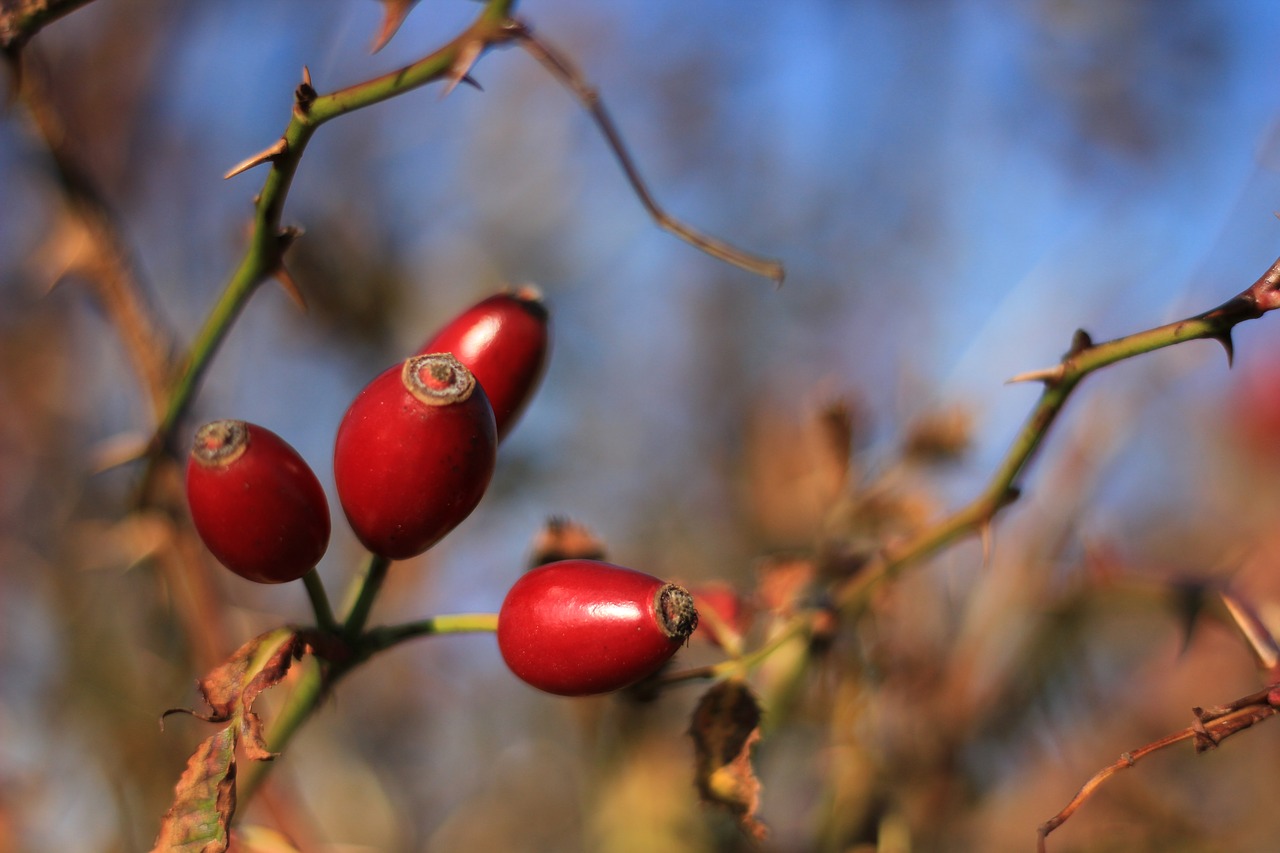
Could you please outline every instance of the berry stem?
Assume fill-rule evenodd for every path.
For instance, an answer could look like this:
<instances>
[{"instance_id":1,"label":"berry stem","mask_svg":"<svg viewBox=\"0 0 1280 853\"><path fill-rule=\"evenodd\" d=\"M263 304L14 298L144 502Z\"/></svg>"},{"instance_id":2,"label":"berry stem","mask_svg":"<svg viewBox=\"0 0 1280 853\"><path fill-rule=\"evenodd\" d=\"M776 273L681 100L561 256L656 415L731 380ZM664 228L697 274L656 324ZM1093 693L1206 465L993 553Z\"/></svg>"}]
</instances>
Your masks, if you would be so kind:
<instances>
[{"instance_id":1,"label":"berry stem","mask_svg":"<svg viewBox=\"0 0 1280 853\"><path fill-rule=\"evenodd\" d=\"M318 627L326 631L336 631L339 627L334 615L325 589L316 569L312 568L302 578L316 618Z\"/></svg>"},{"instance_id":2,"label":"berry stem","mask_svg":"<svg viewBox=\"0 0 1280 853\"><path fill-rule=\"evenodd\" d=\"M440 615L402 624L375 628L364 634L360 641L361 652L368 654L384 650L403 642L425 636L443 634L497 632L498 613L466 613Z\"/></svg>"},{"instance_id":3,"label":"berry stem","mask_svg":"<svg viewBox=\"0 0 1280 853\"><path fill-rule=\"evenodd\" d=\"M371 553L354 599L342 628L343 632L348 639L353 639L361 633L367 623L372 606L385 580L391 561L385 557Z\"/></svg>"}]
</instances>

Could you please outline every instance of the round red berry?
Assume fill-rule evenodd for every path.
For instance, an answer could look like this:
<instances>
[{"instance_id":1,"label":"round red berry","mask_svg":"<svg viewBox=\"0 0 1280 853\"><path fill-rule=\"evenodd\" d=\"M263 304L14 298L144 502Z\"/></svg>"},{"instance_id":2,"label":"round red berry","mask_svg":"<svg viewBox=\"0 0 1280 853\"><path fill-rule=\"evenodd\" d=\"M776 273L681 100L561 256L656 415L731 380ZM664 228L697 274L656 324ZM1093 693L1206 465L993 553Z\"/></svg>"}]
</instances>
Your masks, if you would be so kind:
<instances>
[{"instance_id":1,"label":"round red berry","mask_svg":"<svg viewBox=\"0 0 1280 853\"><path fill-rule=\"evenodd\" d=\"M186 483L187 497L195 527L208 548L224 566L247 579L261 583L282 583L300 578L317 564L328 546L331 528L325 493L316 476L299 454L276 434L260 426L237 420L220 420L206 424L197 431L188 462Z\"/></svg>"},{"instance_id":2,"label":"round red berry","mask_svg":"<svg viewBox=\"0 0 1280 853\"><path fill-rule=\"evenodd\" d=\"M536 389L544 370L549 347L549 314L537 288L526 285L513 293L503 292L487 298L465 310L442 328L419 349L419 353L450 352L472 371L483 387L493 407L499 441L508 433Z\"/></svg>"},{"instance_id":3,"label":"round red berry","mask_svg":"<svg viewBox=\"0 0 1280 853\"><path fill-rule=\"evenodd\" d=\"M393 559L405 559L425 552L467 517L479 503L492 476L495 462L496 440L494 417L485 392L470 371L450 354L432 353L413 357L379 375L354 399L340 423L336 438L334 464L336 486L341 505L358 539L374 553Z\"/></svg>"},{"instance_id":4,"label":"round red berry","mask_svg":"<svg viewBox=\"0 0 1280 853\"><path fill-rule=\"evenodd\" d=\"M519 678L541 690L560 695L584 695L602 693L626 687L657 671L683 644L698 624L692 596L685 589L640 572L599 561L575 559L546 564L523 575L510 589L499 612L497 635L500 651L508 667Z\"/></svg>"}]
</instances>

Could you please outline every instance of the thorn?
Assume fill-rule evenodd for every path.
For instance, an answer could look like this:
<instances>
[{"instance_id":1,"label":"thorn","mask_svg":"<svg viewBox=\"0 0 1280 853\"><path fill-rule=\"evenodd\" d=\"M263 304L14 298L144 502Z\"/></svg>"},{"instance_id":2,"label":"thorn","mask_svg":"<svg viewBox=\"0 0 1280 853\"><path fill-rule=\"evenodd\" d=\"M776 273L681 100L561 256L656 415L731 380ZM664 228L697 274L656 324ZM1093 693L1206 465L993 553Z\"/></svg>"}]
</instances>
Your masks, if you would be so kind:
<instances>
[{"instance_id":1,"label":"thorn","mask_svg":"<svg viewBox=\"0 0 1280 853\"><path fill-rule=\"evenodd\" d=\"M477 90L483 92L484 88L474 77L469 74L465 74L459 82L468 84Z\"/></svg>"},{"instance_id":2,"label":"thorn","mask_svg":"<svg viewBox=\"0 0 1280 853\"><path fill-rule=\"evenodd\" d=\"M296 108L305 114L318 96L318 94L312 84L312 80L308 66L304 65L302 71L302 81L295 90L294 95Z\"/></svg>"},{"instance_id":3,"label":"thorn","mask_svg":"<svg viewBox=\"0 0 1280 853\"><path fill-rule=\"evenodd\" d=\"M1077 329L1073 336L1072 342L1067 354L1067 357L1075 356L1092 347L1094 343L1089 333L1082 329Z\"/></svg>"},{"instance_id":4,"label":"thorn","mask_svg":"<svg viewBox=\"0 0 1280 853\"><path fill-rule=\"evenodd\" d=\"M299 309L304 313L309 310L305 298L296 281L282 263L273 274L273 278L282 286L286 293Z\"/></svg>"},{"instance_id":5,"label":"thorn","mask_svg":"<svg viewBox=\"0 0 1280 853\"><path fill-rule=\"evenodd\" d=\"M1040 381L1049 386L1058 382L1064 377L1065 368L1062 363L1049 368L1034 370L1018 374L1006 380L1005 384Z\"/></svg>"},{"instance_id":6,"label":"thorn","mask_svg":"<svg viewBox=\"0 0 1280 853\"><path fill-rule=\"evenodd\" d=\"M1214 340L1218 341L1224 348L1227 356L1229 369L1233 366L1234 356L1234 346L1231 334L1231 330L1227 329L1220 334L1209 336Z\"/></svg>"},{"instance_id":7,"label":"thorn","mask_svg":"<svg viewBox=\"0 0 1280 853\"><path fill-rule=\"evenodd\" d=\"M386 45L398 30L416 2L416 0L383 0L385 11L381 27L371 47L371 53L377 53Z\"/></svg>"},{"instance_id":8,"label":"thorn","mask_svg":"<svg viewBox=\"0 0 1280 853\"><path fill-rule=\"evenodd\" d=\"M1226 591L1220 591L1219 595L1230 616L1252 651L1260 668L1269 671L1280 665L1280 645L1274 637L1257 612L1245 602Z\"/></svg>"},{"instance_id":9,"label":"thorn","mask_svg":"<svg viewBox=\"0 0 1280 853\"><path fill-rule=\"evenodd\" d=\"M296 240L304 234L304 229L298 226L288 226L281 229L277 234L277 242L281 255L288 250Z\"/></svg>"},{"instance_id":10,"label":"thorn","mask_svg":"<svg viewBox=\"0 0 1280 853\"><path fill-rule=\"evenodd\" d=\"M231 178L261 164L274 161L288 151L288 143L282 136L270 147L246 159L235 166L224 175L224 180Z\"/></svg>"},{"instance_id":11,"label":"thorn","mask_svg":"<svg viewBox=\"0 0 1280 853\"><path fill-rule=\"evenodd\" d=\"M109 438L97 445L91 452L91 474L101 474L118 467L143 459L151 450L151 435L134 432L127 432Z\"/></svg>"},{"instance_id":12,"label":"thorn","mask_svg":"<svg viewBox=\"0 0 1280 853\"><path fill-rule=\"evenodd\" d=\"M483 52L484 42L479 39L472 39L462 45L448 73L448 78L441 96L442 99L448 96L460 82L464 81L469 75L470 70Z\"/></svg>"}]
</instances>

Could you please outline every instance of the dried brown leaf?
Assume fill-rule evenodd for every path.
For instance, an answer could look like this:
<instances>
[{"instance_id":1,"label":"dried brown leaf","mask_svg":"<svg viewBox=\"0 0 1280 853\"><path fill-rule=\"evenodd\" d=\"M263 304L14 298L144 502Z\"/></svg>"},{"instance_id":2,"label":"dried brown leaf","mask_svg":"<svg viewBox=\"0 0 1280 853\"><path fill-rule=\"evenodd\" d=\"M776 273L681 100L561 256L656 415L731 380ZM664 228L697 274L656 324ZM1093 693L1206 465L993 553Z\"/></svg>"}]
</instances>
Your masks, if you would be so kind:
<instances>
[{"instance_id":1,"label":"dried brown leaf","mask_svg":"<svg viewBox=\"0 0 1280 853\"><path fill-rule=\"evenodd\" d=\"M696 756L696 782L703 800L726 809L737 817L743 830L756 839L764 839L768 829L757 817L761 785L750 762L751 750L760 737L761 709L751 689L741 680L731 679L716 684L704 694L694 712L691 727Z\"/></svg>"},{"instance_id":2,"label":"dried brown leaf","mask_svg":"<svg viewBox=\"0 0 1280 853\"><path fill-rule=\"evenodd\" d=\"M231 723L199 745L176 787L174 803L164 817L154 851L174 850L207 853L227 851L229 826L235 810L235 749L240 745L249 759L268 760L275 756L267 749L261 720L252 707L261 692L281 682L295 657L300 655L306 643L292 628L277 628L246 642L223 663L199 681L199 688L211 710L208 714L187 711L205 721Z\"/></svg>"},{"instance_id":3,"label":"dried brown leaf","mask_svg":"<svg viewBox=\"0 0 1280 853\"><path fill-rule=\"evenodd\" d=\"M200 692L212 711L210 715L195 715L212 722L224 722L231 719L242 708L249 712L258 694L281 680L287 672L293 657L301 651L301 641L296 632L289 628L279 628L255 637L244 644L225 661L199 681Z\"/></svg>"},{"instance_id":4,"label":"dried brown leaf","mask_svg":"<svg viewBox=\"0 0 1280 853\"><path fill-rule=\"evenodd\" d=\"M186 853L222 853L227 850L229 841L228 829L236 806L235 778L236 774L235 748L237 739L236 728L233 724L222 729L202 742L190 759L176 786L173 805L164 816L152 853L179 851Z\"/></svg>"},{"instance_id":5,"label":"dried brown leaf","mask_svg":"<svg viewBox=\"0 0 1280 853\"><path fill-rule=\"evenodd\" d=\"M546 522L535 538L529 562L530 568L565 559L585 559L606 560L606 549L603 542L586 526L566 517L552 516Z\"/></svg>"}]
</instances>

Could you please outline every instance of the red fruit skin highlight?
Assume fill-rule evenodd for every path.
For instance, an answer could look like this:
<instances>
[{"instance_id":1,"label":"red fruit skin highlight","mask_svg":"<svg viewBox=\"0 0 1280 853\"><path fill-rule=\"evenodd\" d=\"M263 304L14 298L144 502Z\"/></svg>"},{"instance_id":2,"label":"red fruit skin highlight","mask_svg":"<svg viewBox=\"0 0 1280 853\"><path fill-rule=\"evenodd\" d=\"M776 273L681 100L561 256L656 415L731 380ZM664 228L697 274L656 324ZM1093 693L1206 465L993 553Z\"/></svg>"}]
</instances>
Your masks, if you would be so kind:
<instances>
[{"instance_id":1,"label":"red fruit skin highlight","mask_svg":"<svg viewBox=\"0 0 1280 853\"><path fill-rule=\"evenodd\" d=\"M418 355L381 373L353 400L337 431L334 460L335 481L341 505L356 536L370 551L390 559L406 559L425 552L467 517L481 500L494 471L497 438L493 413L483 389L463 364L447 354Z\"/></svg>"},{"instance_id":2,"label":"red fruit skin highlight","mask_svg":"<svg viewBox=\"0 0 1280 853\"><path fill-rule=\"evenodd\" d=\"M484 388L494 410L498 441L507 435L531 398L541 379L548 356L550 339L549 314L538 289L526 285L513 293L505 292L489 297L463 311L441 329L418 350L419 354L435 352L449 352L470 369Z\"/></svg>"},{"instance_id":3,"label":"red fruit skin highlight","mask_svg":"<svg viewBox=\"0 0 1280 853\"><path fill-rule=\"evenodd\" d=\"M188 502L198 534L219 562L238 575L259 583L281 583L299 579L317 564L328 546L331 529L326 497L315 474L294 448L268 429L241 421L224 420L208 423L198 431L188 462L186 484Z\"/></svg>"},{"instance_id":4,"label":"red fruit skin highlight","mask_svg":"<svg viewBox=\"0 0 1280 853\"><path fill-rule=\"evenodd\" d=\"M691 596L683 589L646 574L607 563L590 560L564 560L533 569L515 581L499 612L497 639L503 659L516 677L541 690L558 695L575 696L611 692L632 684L657 671L683 645L698 623Z\"/></svg>"}]
</instances>

